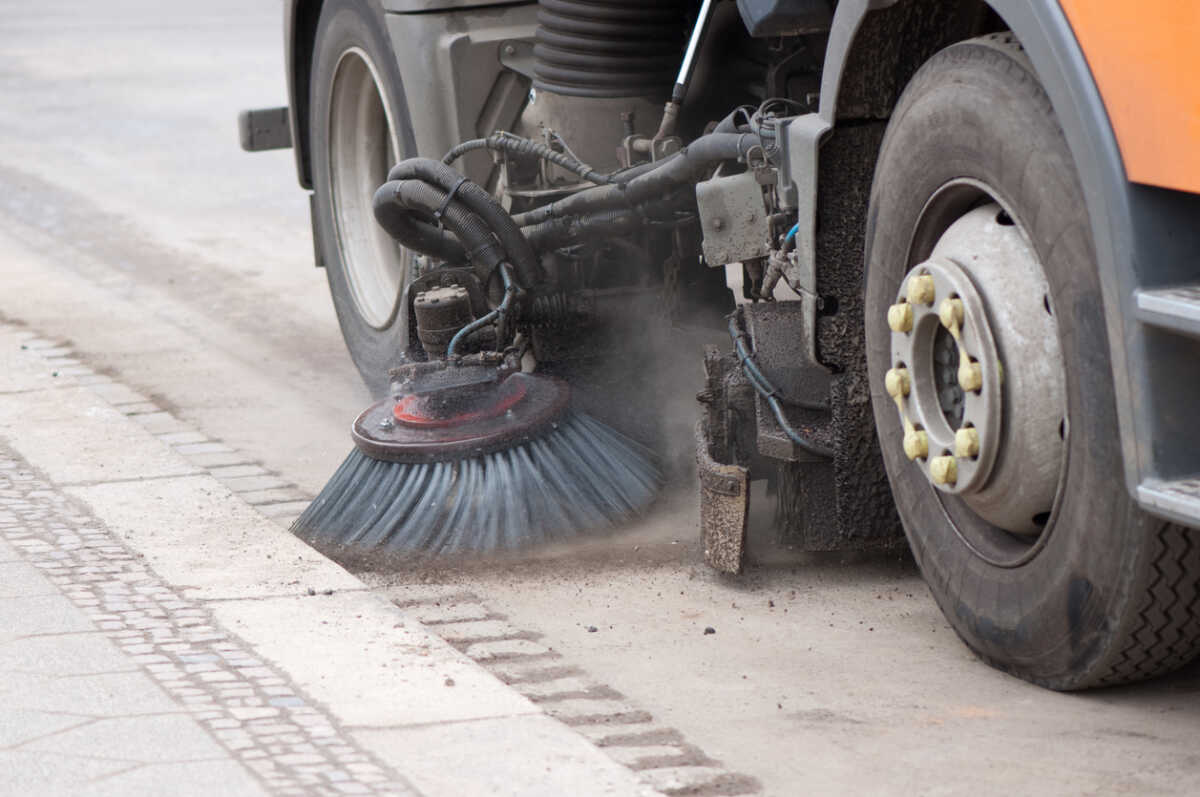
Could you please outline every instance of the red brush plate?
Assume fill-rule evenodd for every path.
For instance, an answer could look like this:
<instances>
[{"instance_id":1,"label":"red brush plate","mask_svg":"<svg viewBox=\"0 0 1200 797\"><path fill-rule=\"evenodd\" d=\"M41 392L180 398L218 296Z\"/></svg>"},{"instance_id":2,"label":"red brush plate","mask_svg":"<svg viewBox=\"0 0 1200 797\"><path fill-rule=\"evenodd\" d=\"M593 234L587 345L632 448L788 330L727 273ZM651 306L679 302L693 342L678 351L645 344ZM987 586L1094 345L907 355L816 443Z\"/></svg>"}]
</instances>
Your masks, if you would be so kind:
<instances>
[{"instance_id":1,"label":"red brush plate","mask_svg":"<svg viewBox=\"0 0 1200 797\"><path fill-rule=\"evenodd\" d=\"M371 406L356 419L352 427L352 436L357 447L370 457L386 461L409 462L450 461L488 453L509 447L548 432L568 408L570 392L566 382L550 377L516 373L484 392L472 391L460 406L446 400L446 394L440 395L436 401L414 395L387 398Z\"/></svg>"}]
</instances>

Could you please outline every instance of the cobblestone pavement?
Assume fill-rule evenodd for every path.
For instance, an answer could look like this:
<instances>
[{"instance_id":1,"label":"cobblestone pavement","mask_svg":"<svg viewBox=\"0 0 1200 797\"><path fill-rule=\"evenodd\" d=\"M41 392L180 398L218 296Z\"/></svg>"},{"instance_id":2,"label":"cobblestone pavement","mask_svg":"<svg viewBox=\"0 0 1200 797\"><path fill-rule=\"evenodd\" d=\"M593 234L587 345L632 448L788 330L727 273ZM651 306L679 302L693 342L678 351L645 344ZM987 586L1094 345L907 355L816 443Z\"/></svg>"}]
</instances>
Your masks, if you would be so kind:
<instances>
[{"instance_id":1,"label":"cobblestone pavement","mask_svg":"<svg viewBox=\"0 0 1200 797\"><path fill-rule=\"evenodd\" d=\"M321 708L253 654L247 645L215 624L207 608L180 596L77 504L56 491L0 440L0 794L127 794L131 793L216 794L416 794L403 778L356 745Z\"/></svg>"}]
</instances>

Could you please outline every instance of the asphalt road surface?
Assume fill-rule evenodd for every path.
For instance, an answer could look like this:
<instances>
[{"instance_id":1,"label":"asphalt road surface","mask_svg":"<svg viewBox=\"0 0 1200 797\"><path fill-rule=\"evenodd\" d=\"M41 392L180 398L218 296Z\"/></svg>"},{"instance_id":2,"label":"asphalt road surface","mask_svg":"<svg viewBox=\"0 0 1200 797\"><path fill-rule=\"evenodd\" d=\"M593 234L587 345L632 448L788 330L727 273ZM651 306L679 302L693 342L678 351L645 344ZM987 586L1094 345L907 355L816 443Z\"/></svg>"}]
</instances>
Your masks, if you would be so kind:
<instances>
[{"instance_id":1,"label":"asphalt road surface","mask_svg":"<svg viewBox=\"0 0 1200 797\"><path fill-rule=\"evenodd\" d=\"M317 491L349 448L348 423L369 398L342 345L321 271L313 267L306 195L296 185L291 151L245 154L237 148L236 112L285 102L280 2L0 2L0 315L71 343L90 363L156 400L199 429L247 453L311 494ZM401 565L367 576L382 587L414 581L459 587L670 728L727 768L756 778L764 793L1197 793L1200 789L1200 666L1150 684L1078 695L1055 695L998 673L975 659L944 622L910 561L901 556L870 559L819 558L754 569L740 580L716 577L701 562L693 495L685 489L667 497L648 521L614 538L521 559L418 570Z\"/></svg>"}]
</instances>

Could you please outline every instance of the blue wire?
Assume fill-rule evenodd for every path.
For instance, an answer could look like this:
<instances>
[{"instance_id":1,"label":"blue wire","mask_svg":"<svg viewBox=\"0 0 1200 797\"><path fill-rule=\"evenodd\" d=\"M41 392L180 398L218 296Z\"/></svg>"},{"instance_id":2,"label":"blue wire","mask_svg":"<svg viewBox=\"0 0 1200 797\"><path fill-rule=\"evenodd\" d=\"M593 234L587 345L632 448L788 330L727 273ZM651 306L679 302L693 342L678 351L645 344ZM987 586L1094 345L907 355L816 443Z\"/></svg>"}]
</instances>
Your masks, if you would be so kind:
<instances>
[{"instance_id":1,"label":"blue wire","mask_svg":"<svg viewBox=\"0 0 1200 797\"><path fill-rule=\"evenodd\" d=\"M799 223L796 223L787 233L784 240L783 247L785 249L787 248L789 243L794 239L798 232L799 227Z\"/></svg>"},{"instance_id":2,"label":"blue wire","mask_svg":"<svg viewBox=\"0 0 1200 797\"><path fill-rule=\"evenodd\" d=\"M505 290L503 298L498 307L471 323L460 329L451 339L445 355L447 359L453 357L460 343L477 330L503 317L508 311L515 292L512 280L507 270L507 264L501 263L499 267Z\"/></svg>"}]
</instances>

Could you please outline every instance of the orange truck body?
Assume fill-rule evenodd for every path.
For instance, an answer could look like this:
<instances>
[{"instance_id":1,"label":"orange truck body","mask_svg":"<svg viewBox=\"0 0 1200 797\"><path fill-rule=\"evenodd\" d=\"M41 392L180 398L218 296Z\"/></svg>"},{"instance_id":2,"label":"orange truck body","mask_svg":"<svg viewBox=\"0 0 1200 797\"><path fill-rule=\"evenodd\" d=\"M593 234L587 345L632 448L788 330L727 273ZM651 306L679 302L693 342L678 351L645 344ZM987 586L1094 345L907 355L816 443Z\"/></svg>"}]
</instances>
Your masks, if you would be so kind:
<instances>
[{"instance_id":1,"label":"orange truck body","mask_svg":"<svg viewBox=\"0 0 1200 797\"><path fill-rule=\"evenodd\" d=\"M1200 194L1200 3L1188 0L1061 0L1061 4L1085 55L1109 114L1129 181Z\"/></svg>"}]
</instances>

